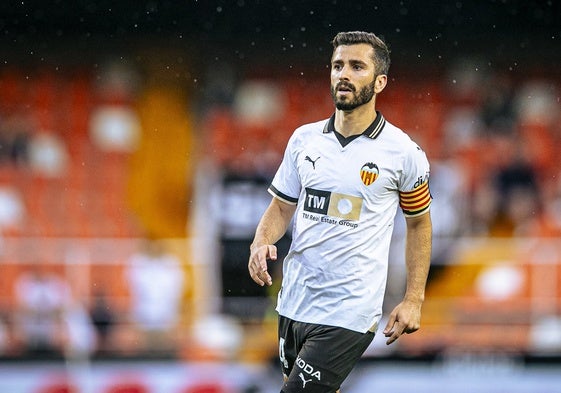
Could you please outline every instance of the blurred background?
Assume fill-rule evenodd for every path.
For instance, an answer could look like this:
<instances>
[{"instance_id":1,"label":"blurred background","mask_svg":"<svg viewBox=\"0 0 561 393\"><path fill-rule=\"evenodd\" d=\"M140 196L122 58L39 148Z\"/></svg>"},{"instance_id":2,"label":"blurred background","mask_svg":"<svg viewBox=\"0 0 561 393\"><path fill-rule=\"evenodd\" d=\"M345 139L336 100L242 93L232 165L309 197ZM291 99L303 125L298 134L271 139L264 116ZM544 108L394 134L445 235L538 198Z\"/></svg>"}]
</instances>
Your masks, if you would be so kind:
<instances>
[{"instance_id":1,"label":"blurred background","mask_svg":"<svg viewBox=\"0 0 561 393\"><path fill-rule=\"evenodd\" d=\"M269 289L253 284L247 274L248 249L257 223L270 199L266 189L282 157L287 140L297 125L330 117L333 111L329 90L330 41L339 30L368 30L385 37L393 54L388 86L377 101L379 111L423 146L431 162L431 189L433 196L434 249L421 330L389 347L378 336L344 386L345 393L381 390L429 392L554 392L561 386L561 166L561 4L553 1L460 1L431 4L419 1L296 1L282 0L136 1L3 1L0 15L0 391L12 393L146 393L279 392L281 381L277 358L275 299L281 264L270 265L276 283ZM403 218L398 211L392 249L385 310L393 308L404 291ZM290 243L290 232L278 244L282 255Z\"/></svg>"}]
</instances>

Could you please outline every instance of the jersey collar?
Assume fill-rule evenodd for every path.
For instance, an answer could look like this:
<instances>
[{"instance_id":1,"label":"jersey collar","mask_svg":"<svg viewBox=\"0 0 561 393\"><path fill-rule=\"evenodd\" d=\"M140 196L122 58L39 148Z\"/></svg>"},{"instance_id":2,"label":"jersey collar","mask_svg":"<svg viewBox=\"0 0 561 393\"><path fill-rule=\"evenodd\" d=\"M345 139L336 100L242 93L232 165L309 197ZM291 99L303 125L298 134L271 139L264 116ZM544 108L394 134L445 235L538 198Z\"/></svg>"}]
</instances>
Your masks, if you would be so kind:
<instances>
[{"instance_id":1,"label":"jersey collar","mask_svg":"<svg viewBox=\"0 0 561 393\"><path fill-rule=\"evenodd\" d=\"M381 132L385 125L386 121L383 116L379 111L376 111L376 117L369 127L364 131L363 131L362 135L366 136L372 139L376 139ZM336 131L334 125L335 118L335 114L333 114L325 125L322 133L328 133Z\"/></svg>"}]
</instances>

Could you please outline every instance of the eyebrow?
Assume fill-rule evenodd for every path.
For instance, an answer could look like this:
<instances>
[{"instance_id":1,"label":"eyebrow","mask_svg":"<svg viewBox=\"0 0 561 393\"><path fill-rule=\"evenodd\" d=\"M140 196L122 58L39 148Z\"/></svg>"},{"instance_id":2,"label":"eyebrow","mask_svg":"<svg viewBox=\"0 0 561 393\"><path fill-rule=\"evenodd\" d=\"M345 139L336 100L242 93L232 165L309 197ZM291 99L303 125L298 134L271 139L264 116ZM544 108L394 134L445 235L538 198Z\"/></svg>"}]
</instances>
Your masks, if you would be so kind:
<instances>
[{"instance_id":1,"label":"eyebrow","mask_svg":"<svg viewBox=\"0 0 561 393\"><path fill-rule=\"evenodd\" d=\"M354 59L352 59L348 61L349 64L354 65L358 64L367 66L368 64L368 63L362 60ZM331 64L340 64L344 63L344 61L340 59L335 59L337 60L332 60Z\"/></svg>"}]
</instances>

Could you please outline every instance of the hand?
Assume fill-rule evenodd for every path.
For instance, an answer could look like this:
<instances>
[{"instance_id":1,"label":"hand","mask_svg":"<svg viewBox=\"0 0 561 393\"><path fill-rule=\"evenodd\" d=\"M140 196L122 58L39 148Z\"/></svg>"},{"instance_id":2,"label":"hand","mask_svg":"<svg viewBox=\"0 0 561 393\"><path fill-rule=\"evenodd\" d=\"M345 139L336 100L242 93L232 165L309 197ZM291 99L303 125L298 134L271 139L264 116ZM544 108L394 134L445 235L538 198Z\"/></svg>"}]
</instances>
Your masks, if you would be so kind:
<instances>
[{"instance_id":1,"label":"hand","mask_svg":"<svg viewBox=\"0 0 561 393\"><path fill-rule=\"evenodd\" d=\"M417 331L420 327L421 307L421 303L417 303L405 300L396 306L390 315L389 320L384 330L384 336L389 337L385 344L389 345L395 341L404 333L408 334Z\"/></svg>"},{"instance_id":2,"label":"hand","mask_svg":"<svg viewBox=\"0 0 561 393\"><path fill-rule=\"evenodd\" d=\"M267 270L267 260L277 260L277 248L273 245L264 245L257 247L251 247L250 256L248 266L251 278L260 286L267 285L272 285L272 280Z\"/></svg>"}]
</instances>

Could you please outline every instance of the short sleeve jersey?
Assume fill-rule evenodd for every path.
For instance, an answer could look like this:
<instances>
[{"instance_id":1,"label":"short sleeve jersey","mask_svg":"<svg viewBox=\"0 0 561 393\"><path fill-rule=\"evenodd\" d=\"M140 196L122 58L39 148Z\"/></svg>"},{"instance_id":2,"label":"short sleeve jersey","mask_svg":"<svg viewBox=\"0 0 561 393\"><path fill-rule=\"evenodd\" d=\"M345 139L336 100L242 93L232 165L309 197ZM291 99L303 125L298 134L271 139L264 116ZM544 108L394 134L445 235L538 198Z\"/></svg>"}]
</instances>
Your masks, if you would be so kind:
<instances>
[{"instance_id":1,"label":"short sleeve jersey","mask_svg":"<svg viewBox=\"0 0 561 393\"><path fill-rule=\"evenodd\" d=\"M278 297L277 310L279 314L298 321L337 326L364 333L380 321L387 277L388 255L395 214L399 205L406 216L420 215L429 211L431 200L428 184L429 164L425 154L405 133L390 123L378 112L375 120L363 134L346 144L342 144L335 134L333 118L299 127L290 138L281 164L269 188L269 192L286 203L297 204L294 220L291 246L283 264L283 281Z\"/></svg>"}]
</instances>

